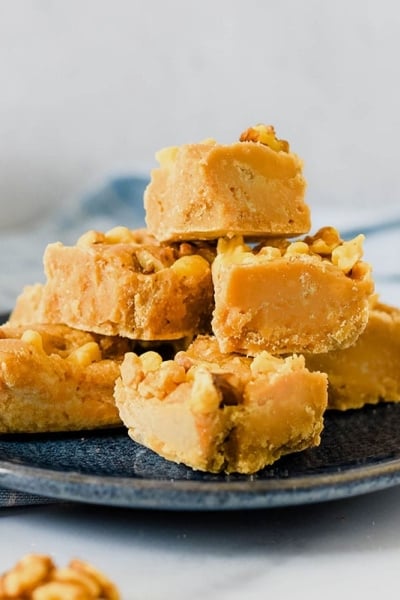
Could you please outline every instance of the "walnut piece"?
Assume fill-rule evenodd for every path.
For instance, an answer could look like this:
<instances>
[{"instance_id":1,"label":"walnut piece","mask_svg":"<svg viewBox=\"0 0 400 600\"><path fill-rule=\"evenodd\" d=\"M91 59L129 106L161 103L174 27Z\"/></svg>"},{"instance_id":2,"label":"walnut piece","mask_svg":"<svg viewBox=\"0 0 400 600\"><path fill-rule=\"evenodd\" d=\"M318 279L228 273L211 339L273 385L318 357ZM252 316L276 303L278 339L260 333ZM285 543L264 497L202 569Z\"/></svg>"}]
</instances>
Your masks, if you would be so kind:
<instances>
[{"instance_id":1,"label":"walnut piece","mask_svg":"<svg viewBox=\"0 0 400 600\"><path fill-rule=\"evenodd\" d=\"M241 134L239 138L241 142L258 142L267 146L273 150L278 152L280 151L288 153L289 151L289 143L285 140L278 139L276 135L274 127L270 125L259 124L254 127L249 128Z\"/></svg>"},{"instance_id":2,"label":"walnut piece","mask_svg":"<svg viewBox=\"0 0 400 600\"><path fill-rule=\"evenodd\" d=\"M101 572L88 563L78 559L71 560L67 568L58 568L49 556L38 554L28 554L18 561L15 566L0 577L0 600L120 600L120 595L116 586Z\"/></svg>"}]
</instances>

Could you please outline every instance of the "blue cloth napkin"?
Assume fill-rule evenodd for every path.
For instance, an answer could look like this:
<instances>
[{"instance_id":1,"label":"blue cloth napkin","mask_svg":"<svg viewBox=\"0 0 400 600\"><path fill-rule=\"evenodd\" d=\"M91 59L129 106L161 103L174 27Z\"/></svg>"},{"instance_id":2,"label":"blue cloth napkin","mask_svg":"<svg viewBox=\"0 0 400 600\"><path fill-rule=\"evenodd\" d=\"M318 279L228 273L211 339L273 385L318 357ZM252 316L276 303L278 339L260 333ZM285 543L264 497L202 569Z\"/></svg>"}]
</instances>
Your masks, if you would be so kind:
<instances>
[{"instance_id":1,"label":"blue cloth napkin","mask_svg":"<svg viewBox=\"0 0 400 600\"><path fill-rule=\"evenodd\" d=\"M0 507L5 508L10 508L18 506L38 505L58 503L60 502L59 500L45 497L23 492L0 488Z\"/></svg>"},{"instance_id":2,"label":"blue cloth napkin","mask_svg":"<svg viewBox=\"0 0 400 600\"><path fill-rule=\"evenodd\" d=\"M70 204L68 208L47 217L34 228L4 232L0 232L0 313L9 312L13 307L17 296L25 285L44 281L42 257L45 246L50 242L60 241L66 244L74 244L83 233L90 229L105 231L119 225L135 228L143 227L145 223L144 217L143 194L149 178L143 176L129 175L111 178ZM325 225L332 225L338 228L343 238L348 239L360 233L365 233L365 259L372 264L377 291L383 301L400 307L400 210L395 214L392 208L372 208L364 210L340 207L311 206L313 218L312 232ZM53 502L51 499L11 490L0 489L0 506L7 507Z\"/></svg>"}]
</instances>

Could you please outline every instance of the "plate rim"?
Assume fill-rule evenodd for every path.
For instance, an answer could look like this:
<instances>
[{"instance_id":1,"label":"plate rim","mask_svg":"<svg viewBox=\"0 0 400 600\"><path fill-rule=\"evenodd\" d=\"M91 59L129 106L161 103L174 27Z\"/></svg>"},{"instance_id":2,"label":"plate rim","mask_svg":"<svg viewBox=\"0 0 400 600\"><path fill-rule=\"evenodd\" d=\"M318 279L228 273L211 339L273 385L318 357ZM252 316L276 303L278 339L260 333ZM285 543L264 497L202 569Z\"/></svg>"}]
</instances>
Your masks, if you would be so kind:
<instances>
[{"instance_id":1,"label":"plate rim","mask_svg":"<svg viewBox=\"0 0 400 600\"><path fill-rule=\"evenodd\" d=\"M400 483L400 458L383 460L372 465L353 466L345 469L337 468L334 472L294 476L289 478L269 479L258 480L256 476L249 476L247 480L235 481L220 481L157 479L86 474L75 471L60 471L14 463L8 460L0 460L0 484L16 491L28 492L59 500L133 508L142 508L174 510L214 510L282 507L293 505L301 505L356 496L393 487Z\"/></svg>"}]
</instances>

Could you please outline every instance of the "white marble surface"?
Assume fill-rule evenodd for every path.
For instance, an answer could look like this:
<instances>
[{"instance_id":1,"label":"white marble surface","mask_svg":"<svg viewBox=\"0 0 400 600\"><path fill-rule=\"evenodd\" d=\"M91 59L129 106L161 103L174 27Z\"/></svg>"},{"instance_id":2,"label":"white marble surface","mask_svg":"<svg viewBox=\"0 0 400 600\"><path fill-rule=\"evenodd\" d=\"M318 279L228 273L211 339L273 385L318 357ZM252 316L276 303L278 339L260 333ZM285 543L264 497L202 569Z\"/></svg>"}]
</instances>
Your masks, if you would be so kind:
<instances>
[{"instance_id":1,"label":"white marble surface","mask_svg":"<svg viewBox=\"0 0 400 600\"><path fill-rule=\"evenodd\" d=\"M363 496L321 504L265 510L220 513L144 511L81 505L64 505L16 509L0 509L0 567L4 569L28 551L50 553L60 565L76 556L89 560L102 569L119 584L123 600L194 600L207 598L222 600L258 600L262 598L294 598L308 600L382 597L386 600L398 598L400 543L398 532L400 527L400 487Z\"/></svg>"}]
</instances>

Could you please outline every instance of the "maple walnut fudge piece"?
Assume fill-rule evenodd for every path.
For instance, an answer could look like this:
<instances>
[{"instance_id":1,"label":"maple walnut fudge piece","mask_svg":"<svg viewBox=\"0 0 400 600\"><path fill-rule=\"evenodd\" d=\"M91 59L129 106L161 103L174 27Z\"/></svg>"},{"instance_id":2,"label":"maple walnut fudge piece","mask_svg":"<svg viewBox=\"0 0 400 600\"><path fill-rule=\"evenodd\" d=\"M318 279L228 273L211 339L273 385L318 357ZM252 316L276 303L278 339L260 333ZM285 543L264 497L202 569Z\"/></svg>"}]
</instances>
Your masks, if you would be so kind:
<instances>
[{"instance_id":1,"label":"maple walnut fudge piece","mask_svg":"<svg viewBox=\"0 0 400 600\"><path fill-rule=\"evenodd\" d=\"M133 353L127 353L121 368L121 378L116 382L115 396L122 420L127 427L131 438L169 460L181 463L201 471L253 473L274 462L283 455L319 445L323 423L323 415L327 402L327 376L322 373L312 373L305 368L303 357L297 356L281 359L262 351L254 359L236 355L221 355L215 337L199 336L187 350L178 353L173 361L163 361L159 354L151 352L138 356Z\"/></svg>"},{"instance_id":2,"label":"maple walnut fudge piece","mask_svg":"<svg viewBox=\"0 0 400 600\"><path fill-rule=\"evenodd\" d=\"M132 348L132 343L125 339L103 337L72 329L64 325L32 325L28 328L6 324L0 327L0 433L28 433L92 429L121 425L113 396L114 386L124 354Z\"/></svg>"},{"instance_id":3,"label":"maple walnut fudge piece","mask_svg":"<svg viewBox=\"0 0 400 600\"><path fill-rule=\"evenodd\" d=\"M58 242L47 246L44 256L44 264L47 280L44 286L29 286L18 300L11 318L11 322L20 322L29 312L30 302L36 306L35 314L38 322L64 323L72 327L105 335L118 335L132 339L149 340L173 340L200 333L208 332L213 306L213 292L210 263L215 253L210 245L183 243L171 246L161 245L140 230L133 231L120 227L106 233L88 232L82 236L75 246L66 246Z\"/></svg>"},{"instance_id":4,"label":"maple walnut fudge piece","mask_svg":"<svg viewBox=\"0 0 400 600\"><path fill-rule=\"evenodd\" d=\"M377 302L370 310L367 326L354 345L346 349L322 354L306 356L306 365L312 370L322 370L328 374L328 403L329 408L343 410L360 408L367 404L375 404L381 401L400 401L400 309Z\"/></svg>"},{"instance_id":5,"label":"maple walnut fudge piece","mask_svg":"<svg viewBox=\"0 0 400 600\"><path fill-rule=\"evenodd\" d=\"M313 352L323 352L349 346L354 343L366 325L368 317L368 300L374 289L369 265L361 260L363 235L344 243L335 229L328 227L320 230L315 236L291 243L285 240L271 241L253 250L244 244L242 238L221 239L218 244L218 253L212 267L215 296L215 309L212 322L213 331L223 352L254 353L261 350L266 350L274 354Z\"/></svg>"},{"instance_id":6,"label":"maple walnut fudge piece","mask_svg":"<svg viewBox=\"0 0 400 600\"><path fill-rule=\"evenodd\" d=\"M162 241L202 239L215 239L232 233L252 238L264 237L268 235L289 237L308 232L310 228L310 211L304 200L306 184L302 171L302 162L297 155L291 153L287 142L276 138L274 129L270 126L260 125L243 132L241 141L228 145L221 145L212 140L163 149L155 155L161 165L151 173L151 180L145 192L146 221L149 231Z\"/></svg>"}]
</instances>

